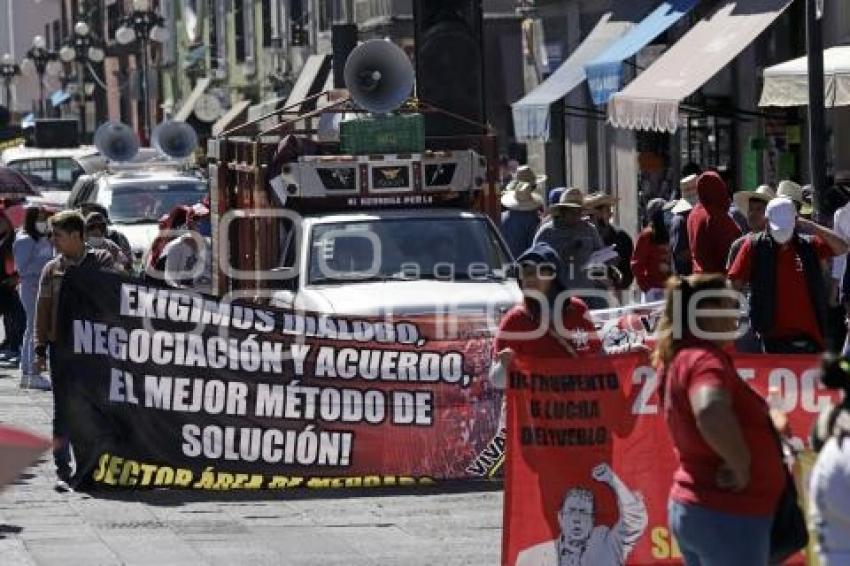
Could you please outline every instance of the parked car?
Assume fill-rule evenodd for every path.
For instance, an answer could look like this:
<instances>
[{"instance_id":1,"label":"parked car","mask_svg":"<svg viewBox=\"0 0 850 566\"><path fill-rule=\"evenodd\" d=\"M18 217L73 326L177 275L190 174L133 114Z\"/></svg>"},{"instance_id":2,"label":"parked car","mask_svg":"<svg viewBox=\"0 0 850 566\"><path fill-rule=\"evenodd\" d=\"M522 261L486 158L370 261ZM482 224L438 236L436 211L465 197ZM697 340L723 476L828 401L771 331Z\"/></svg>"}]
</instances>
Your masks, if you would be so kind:
<instances>
[{"instance_id":1,"label":"parked car","mask_svg":"<svg viewBox=\"0 0 850 566\"><path fill-rule=\"evenodd\" d=\"M0 156L0 163L20 171L41 194L41 204L65 206L69 193L76 180L83 174L90 174L104 169L105 161L100 157L96 148L92 146L82 146L74 148L40 148L21 146L4 150Z\"/></svg>"}]
</instances>

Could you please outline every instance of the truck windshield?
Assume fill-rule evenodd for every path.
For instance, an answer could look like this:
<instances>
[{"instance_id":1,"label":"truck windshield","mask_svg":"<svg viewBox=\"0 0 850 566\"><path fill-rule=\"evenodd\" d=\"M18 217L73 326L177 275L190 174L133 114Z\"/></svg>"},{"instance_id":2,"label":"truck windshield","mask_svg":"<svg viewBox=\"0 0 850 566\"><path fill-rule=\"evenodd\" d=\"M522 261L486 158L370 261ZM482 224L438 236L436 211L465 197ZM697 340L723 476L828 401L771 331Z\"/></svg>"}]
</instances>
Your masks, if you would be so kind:
<instances>
[{"instance_id":1,"label":"truck windshield","mask_svg":"<svg viewBox=\"0 0 850 566\"><path fill-rule=\"evenodd\" d=\"M202 200L207 193L206 183L187 181L153 181L146 183L130 184L124 183L113 186L111 192L104 192L104 198L107 202L102 203L107 207L111 219L118 223L152 222L158 221L162 215L167 214L174 207L180 205L192 205Z\"/></svg>"},{"instance_id":2,"label":"truck windshield","mask_svg":"<svg viewBox=\"0 0 850 566\"><path fill-rule=\"evenodd\" d=\"M309 273L309 284L348 282L427 279L485 281L504 278L504 271L510 260L501 242L488 222L481 218L449 218L445 219L425 218L406 218L320 224L312 228Z\"/></svg>"}]
</instances>

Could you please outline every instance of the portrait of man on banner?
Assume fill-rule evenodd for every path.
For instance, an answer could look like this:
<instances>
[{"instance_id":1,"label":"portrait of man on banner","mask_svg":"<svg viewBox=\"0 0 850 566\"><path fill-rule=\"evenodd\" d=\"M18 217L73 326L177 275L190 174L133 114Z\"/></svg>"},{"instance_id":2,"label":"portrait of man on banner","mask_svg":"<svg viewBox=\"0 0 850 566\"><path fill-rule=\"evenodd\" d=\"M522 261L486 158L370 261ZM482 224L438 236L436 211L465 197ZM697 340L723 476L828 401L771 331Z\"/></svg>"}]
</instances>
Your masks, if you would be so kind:
<instances>
[{"instance_id":1,"label":"portrait of man on banner","mask_svg":"<svg viewBox=\"0 0 850 566\"><path fill-rule=\"evenodd\" d=\"M570 487L564 496L557 518L561 533L558 538L535 545L520 552L516 562L517 566L619 566L625 563L627 557L645 531L648 521L647 509L642 496L639 492L633 492L624 484L607 463L601 463L593 469L592 476L594 480L609 487L614 493L617 503L619 517L612 527L596 522L596 498L593 491L583 487Z\"/></svg>"}]
</instances>

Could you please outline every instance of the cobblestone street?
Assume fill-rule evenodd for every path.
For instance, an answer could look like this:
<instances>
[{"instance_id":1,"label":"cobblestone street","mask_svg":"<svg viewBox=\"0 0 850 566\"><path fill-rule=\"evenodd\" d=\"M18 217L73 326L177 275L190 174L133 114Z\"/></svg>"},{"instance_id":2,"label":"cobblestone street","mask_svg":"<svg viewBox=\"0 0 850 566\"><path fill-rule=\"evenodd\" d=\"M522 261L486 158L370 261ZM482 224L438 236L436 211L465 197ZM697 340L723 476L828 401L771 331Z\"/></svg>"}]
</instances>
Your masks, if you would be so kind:
<instances>
[{"instance_id":1,"label":"cobblestone street","mask_svg":"<svg viewBox=\"0 0 850 566\"><path fill-rule=\"evenodd\" d=\"M47 455L16 484L0 493L0 561L3 566L34 565L86 566L127 564L166 565L180 564L327 565L457 564L488 565L499 563L502 492L494 490L459 493L434 492L415 495L384 492L379 497L341 492L319 498L315 492L291 494L287 498L241 501L234 498L211 500L196 493L167 492L88 494L77 493L65 494L55 492L52 464ZM0 422L19 426L50 436L51 394L19 389L17 372L0 377Z\"/></svg>"}]
</instances>

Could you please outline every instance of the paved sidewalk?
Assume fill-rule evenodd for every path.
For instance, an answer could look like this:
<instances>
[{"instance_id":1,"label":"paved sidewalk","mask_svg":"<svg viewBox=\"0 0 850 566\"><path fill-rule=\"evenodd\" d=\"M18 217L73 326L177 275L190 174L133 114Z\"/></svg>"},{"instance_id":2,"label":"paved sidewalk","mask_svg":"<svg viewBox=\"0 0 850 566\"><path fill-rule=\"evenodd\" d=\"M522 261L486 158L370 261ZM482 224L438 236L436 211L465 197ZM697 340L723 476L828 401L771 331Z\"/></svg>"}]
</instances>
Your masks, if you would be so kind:
<instances>
[{"instance_id":1,"label":"paved sidewalk","mask_svg":"<svg viewBox=\"0 0 850 566\"><path fill-rule=\"evenodd\" d=\"M62 494L55 492L52 462L47 455L17 483L0 493L0 562L3 566L34 565L88 566L121 564L168 565L353 565L493 565L499 563L502 493L497 491L450 493L426 492L422 495L395 495L352 497L340 492L336 498L318 498L295 495L276 499L246 501L201 499L200 494L171 492L112 494L94 497L80 493ZM0 374L0 422L17 425L50 436L51 394L18 389L18 372Z\"/></svg>"}]
</instances>

